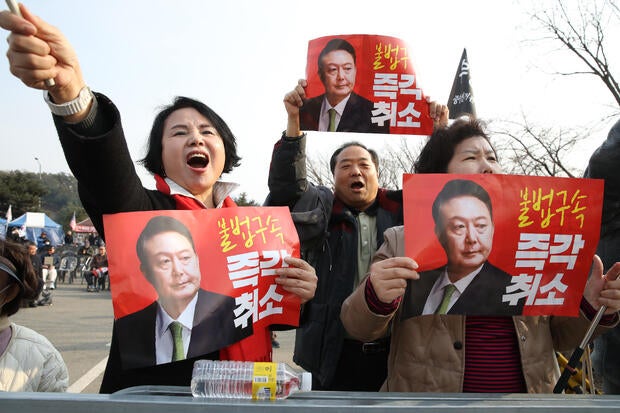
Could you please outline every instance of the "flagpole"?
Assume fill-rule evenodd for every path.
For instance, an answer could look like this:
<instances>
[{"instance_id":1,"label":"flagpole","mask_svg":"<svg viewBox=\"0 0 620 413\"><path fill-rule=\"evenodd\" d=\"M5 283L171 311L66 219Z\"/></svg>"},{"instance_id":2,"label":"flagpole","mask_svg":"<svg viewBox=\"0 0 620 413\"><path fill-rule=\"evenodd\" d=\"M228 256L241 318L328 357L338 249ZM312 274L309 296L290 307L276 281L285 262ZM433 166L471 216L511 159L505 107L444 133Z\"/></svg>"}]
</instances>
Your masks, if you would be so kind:
<instances>
[{"instance_id":1,"label":"flagpole","mask_svg":"<svg viewBox=\"0 0 620 413\"><path fill-rule=\"evenodd\" d=\"M556 394L562 393L565 389L571 376L577 373L577 367L586 348L595 330L604 314L607 309L607 305L602 305L599 309L590 323L589 327L584 336L579 346L575 349L560 376L552 392ZM610 280L616 280L620 274L616 274L615 278L611 278Z\"/></svg>"},{"instance_id":2,"label":"flagpole","mask_svg":"<svg viewBox=\"0 0 620 413\"><path fill-rule=\"evenodd\" d=\"M5 216L6 217L5 234L5 238L6 240L9 234L8 233L9 224L12 220L12 205L10 204Z\"/></svg>"},{"instance_id":3,"label":"flagpole","mask_svg":"<svg viewBox=\"0 0 620 413\"><path fill-rule=\"evenodd\" d=\"M577 373L577 367L586 348L593 334L595 329L598 325L608 306L603 305L599 309L591 323L579 346L574 351L564 369L553 390L553 393L557 394L562 393L565 389L571 376Z\"/></svg>"}]
</instances>

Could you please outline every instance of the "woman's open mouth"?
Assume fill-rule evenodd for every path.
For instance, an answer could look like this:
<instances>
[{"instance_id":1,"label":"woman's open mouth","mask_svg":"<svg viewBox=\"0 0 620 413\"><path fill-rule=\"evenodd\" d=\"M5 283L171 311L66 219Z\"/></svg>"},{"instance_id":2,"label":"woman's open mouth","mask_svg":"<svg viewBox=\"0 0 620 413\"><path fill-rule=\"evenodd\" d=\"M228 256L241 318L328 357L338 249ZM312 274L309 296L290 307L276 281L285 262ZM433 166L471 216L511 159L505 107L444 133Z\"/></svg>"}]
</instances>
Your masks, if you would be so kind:
<instances>
[{"instance_id":1,"label":"woman's open mouth","mask_svg":"<svg viewBox=\"0 0 620 413\"><path fill-rule=\"evenodd\" d=\"M193 152L188 155L187 159L187 163L190 167L195 168L205 168L209 163L209 158L207 154L200 152Z\"/></svg>"}]
</instances>

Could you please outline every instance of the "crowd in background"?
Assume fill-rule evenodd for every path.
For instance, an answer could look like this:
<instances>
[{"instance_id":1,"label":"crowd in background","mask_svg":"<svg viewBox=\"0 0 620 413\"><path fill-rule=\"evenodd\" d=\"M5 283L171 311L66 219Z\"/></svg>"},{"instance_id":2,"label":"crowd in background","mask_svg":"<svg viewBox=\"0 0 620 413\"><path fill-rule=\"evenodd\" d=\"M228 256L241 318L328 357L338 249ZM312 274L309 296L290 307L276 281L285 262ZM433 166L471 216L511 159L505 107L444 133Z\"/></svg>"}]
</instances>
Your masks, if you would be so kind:
<instances>
[{"instance_id":1,"label":"crowd in background","mask_svg":"<svg viewBox=\"0 0 620 413\"><path fill-rule=\"evenodd\" d=\"M65 283L72 283L78 279L81 283L86 282L86 292L96 292L109 289L109 282L107 254L105 243L100 235L96 232L74 234L70 229L64 233L63 243L54 246L44 229L35 240L30 240L25 237L18 227L11 227L8 232L7 239L17 243L27 245L30 257L37 275L43 282L42 295L37 299L29 301L27 304L32 307L52 304L49 291L56 289L58 282Z\"/></svg>"}]
</instances>

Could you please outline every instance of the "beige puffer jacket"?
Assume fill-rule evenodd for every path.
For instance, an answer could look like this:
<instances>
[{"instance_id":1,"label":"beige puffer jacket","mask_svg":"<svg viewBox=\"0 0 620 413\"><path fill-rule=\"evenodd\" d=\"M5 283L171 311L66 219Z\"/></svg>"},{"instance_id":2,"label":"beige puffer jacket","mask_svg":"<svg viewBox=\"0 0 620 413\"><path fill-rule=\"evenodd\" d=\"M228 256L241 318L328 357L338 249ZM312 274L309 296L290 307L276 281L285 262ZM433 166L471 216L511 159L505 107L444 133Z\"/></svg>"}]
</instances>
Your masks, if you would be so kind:
<instances>
[{"instance_id":1,"label":"beige puffer jacket","mask_svg":"<svg viewBox=\"0 0 620 413\"><path fill-rule=\"evenodd\" d=\"M12 336L5 351L0 356L0 390L5 391L32 392L63 392L67 390L68 384L68 370L60 354L47 338L28 328L10 322L7 317L2 317L0 321L0 331L7 327L12 328Z\"/></svg>"}]
</instances>

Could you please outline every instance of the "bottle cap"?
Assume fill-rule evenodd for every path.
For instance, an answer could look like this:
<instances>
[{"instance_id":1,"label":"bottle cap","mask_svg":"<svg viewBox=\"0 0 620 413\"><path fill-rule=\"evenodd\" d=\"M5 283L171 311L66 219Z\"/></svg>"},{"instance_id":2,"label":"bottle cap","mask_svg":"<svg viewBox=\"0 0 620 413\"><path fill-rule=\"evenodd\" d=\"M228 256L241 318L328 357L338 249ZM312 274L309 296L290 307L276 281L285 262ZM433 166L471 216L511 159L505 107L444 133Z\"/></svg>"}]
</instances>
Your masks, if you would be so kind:
<instances>
[{"instance_id":1,"label":"bottle cap","mask_svg":"<svg viewBox=\"0 0 620 413\"><path fill-rule=\"evenodd\" d=\"M300 391L305 392L311 391L312 383L312 374L309 372L302 372L301 379L301 387Z\"/></svg>"}]
</instances>

